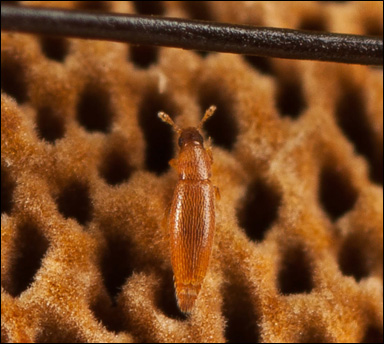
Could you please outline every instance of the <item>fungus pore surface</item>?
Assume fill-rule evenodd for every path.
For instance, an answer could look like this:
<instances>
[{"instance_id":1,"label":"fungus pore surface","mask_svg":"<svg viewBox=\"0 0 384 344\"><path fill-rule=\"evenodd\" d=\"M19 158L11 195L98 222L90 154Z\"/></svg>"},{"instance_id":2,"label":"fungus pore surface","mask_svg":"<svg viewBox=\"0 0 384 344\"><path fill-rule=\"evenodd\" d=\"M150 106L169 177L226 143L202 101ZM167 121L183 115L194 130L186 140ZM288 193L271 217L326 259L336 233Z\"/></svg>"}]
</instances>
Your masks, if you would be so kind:
<instances>
[{"instance_id":1,"label":"fungus pore surface","mask_svg":"<svg viewBox=\"0 0 384 344\"><path fill-rule=\"evenodd\" d=\"M316 342L383 342L383 71L378 67L264 58L227 54L198 52L159 47L142 47L119 43L8 33L1 33L1 342ZM217 105L217 112L202 128L206 139L211 136L214 161L212 182L220 188L221 199L217 201L216 231L209 269L192 313L186 317L178 310L174 292L167 231L164 219L178 177L167 162L178 153L175 133L157 117L158 110L168 113L180 127L196 125L208 106ZM266 1L242 2L74 1L56 2L20 1L17 6L47 6L87 10L160 15L269 26L383 36L383 2L270 2Z\"/></svg>"}]
</instances>

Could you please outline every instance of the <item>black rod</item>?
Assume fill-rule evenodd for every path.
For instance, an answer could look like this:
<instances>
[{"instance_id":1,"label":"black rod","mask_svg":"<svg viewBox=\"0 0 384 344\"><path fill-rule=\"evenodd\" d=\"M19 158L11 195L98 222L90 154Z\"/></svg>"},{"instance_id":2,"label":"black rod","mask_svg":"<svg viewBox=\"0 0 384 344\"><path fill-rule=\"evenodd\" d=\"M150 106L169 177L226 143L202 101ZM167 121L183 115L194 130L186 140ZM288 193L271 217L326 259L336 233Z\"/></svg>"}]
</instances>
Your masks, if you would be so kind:
<instances>
[{"instance_id":1,"label":"black rod","mask_svg":"<svg viewBox=\"0 0 384 344\"><path fill-rule=\"evenodd\" d=\"M8 31L19 31L23 32L125 42L134 44L155 45L195 50L223 52L272 57L295 59L328 61L359 64L383 65L383 40L379 38L346 34L318 33L286 29L259 27L161 17L89 12L11 6L1 5L1 29Z\"/></svg>"}]
</instances>

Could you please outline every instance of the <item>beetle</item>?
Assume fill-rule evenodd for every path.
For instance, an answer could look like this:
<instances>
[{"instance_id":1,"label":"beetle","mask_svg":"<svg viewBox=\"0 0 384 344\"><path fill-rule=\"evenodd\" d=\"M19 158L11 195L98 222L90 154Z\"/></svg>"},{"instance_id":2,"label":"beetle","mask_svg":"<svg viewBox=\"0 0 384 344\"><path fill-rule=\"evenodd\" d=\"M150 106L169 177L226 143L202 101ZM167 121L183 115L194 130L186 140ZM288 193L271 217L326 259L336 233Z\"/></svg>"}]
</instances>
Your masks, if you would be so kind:
<instances>
[{"instance_id":1,"label":"beetle","mask_svg":"<svg viewBox=\"0 0 384 344\"><path fill-rule=\"evenodd\" d=\"M176 296L180 310L185 313L190 313L198 295L208 268L212 247L215 229L215 205L214 198L219 196L218 188L211 183L211 167L213 160L211 147L204 148L204 139L200 132L203 124L212 116L216 108L213 104L206 111L202 119L197 127L179 128L167 114L163 112L157 113L161 120L171 125L178 135L179 155L177 159L171 159L170 164L178 171L178 181L174 191L167 224L170 237L170 246Z\"/></svg>"}]
</instances>

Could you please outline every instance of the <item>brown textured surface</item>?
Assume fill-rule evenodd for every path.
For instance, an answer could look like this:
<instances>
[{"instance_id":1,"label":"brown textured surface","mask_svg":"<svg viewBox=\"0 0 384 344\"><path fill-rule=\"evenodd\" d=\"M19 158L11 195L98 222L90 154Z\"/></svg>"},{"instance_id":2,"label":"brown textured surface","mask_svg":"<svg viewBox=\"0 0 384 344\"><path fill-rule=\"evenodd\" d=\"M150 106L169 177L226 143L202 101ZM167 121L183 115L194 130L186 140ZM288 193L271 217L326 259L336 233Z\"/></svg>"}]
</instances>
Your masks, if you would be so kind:
<instances>
[{"instance_id":1,"label":"brown textured surface","mask_svg":"<svg viewBox=\"0 0 384 344\"><path fill-rule=\"evenodd\" d=\"M278 342L382 342L383 338L383 86L382 69L335 64L249 58L227 54L201 54L176 49L131 47L117 43L36 37L22 34L2 34L1 49L1 181L2 213L1 290L2 342L134 342L249 341ZM168 112L180 126L196 125L203 111L212 103L218 106L217 114L206 124L205 133L213 138L213 183L220 187L221 197L217 211L217 228L211 263L194 310L188 319L176 309L166 234L162 228L163 216L172 196L177 175L167 166L177 147L172 131L155 116L158 110ZM46 2L45 6L77 7L124 12L151 13L282 27L315 29L362 34L382 34L382 2L144 2Z\"/></svg>"}]
</instances>

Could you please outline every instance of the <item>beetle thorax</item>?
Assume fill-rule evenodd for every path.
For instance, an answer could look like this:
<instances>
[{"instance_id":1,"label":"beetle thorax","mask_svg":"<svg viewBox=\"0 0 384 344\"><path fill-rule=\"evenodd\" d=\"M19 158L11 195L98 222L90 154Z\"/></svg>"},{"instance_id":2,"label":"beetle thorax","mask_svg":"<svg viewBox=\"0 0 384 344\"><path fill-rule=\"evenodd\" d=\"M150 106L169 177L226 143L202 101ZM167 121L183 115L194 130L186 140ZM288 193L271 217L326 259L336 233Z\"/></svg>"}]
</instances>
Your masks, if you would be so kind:
<instances>
[{"instance_id":1,"label":"beetle thorax","mask_svg":"<svg viewBox=\"0 0 384 344\"><path fill-rule=\"evenodd\" d=\"M211 162L207 153L203 145L203 139L197 128L187 128L182 131L179 138L180 153L178 159L178 166L179 178L183 180L206 180L210 178L211 174Z\"/></svg>"}]
</instances>

